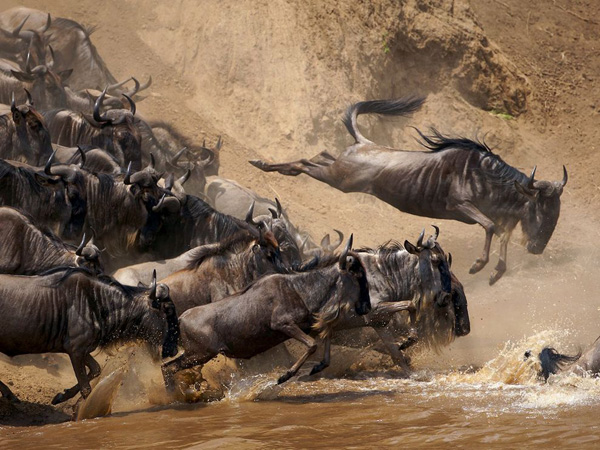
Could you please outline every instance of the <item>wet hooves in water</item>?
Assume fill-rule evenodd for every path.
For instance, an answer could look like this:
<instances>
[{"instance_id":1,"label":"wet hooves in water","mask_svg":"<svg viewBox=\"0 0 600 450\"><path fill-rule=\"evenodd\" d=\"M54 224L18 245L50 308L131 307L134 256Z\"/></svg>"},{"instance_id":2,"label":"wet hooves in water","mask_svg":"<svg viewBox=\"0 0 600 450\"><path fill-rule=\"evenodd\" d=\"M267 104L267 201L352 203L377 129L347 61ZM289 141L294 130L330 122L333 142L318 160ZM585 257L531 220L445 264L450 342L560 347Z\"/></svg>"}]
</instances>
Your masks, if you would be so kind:
<instances>
[{"instance_id":1,"label":"wet hooves in water","mask_svg":"<svg viewBox=\"0 0 600 450\"><path fill-rule=\"evenodd\" d=\"M281 384L289 380L293 375L294 374L288 371L284 375L280 376L277 382L277 384Z\"/></svg>"}]
</instances>

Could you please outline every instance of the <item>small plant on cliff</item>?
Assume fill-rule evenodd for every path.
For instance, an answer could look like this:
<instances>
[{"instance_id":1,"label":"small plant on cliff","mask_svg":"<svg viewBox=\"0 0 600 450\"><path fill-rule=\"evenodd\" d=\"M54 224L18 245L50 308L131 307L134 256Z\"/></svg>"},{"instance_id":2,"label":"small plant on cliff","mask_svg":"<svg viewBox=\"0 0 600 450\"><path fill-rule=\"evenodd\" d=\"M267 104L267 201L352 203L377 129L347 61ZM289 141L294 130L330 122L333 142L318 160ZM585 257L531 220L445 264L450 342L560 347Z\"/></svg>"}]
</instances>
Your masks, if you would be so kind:
<instances>
[{"instance_id":1,"label":"small plant on cliff","mask_svg":"<svg viewBox=\"0 0 600 450\"><path fill-rule=\"evenodd\" d=\"M388 41L388 32L384 32L382 36L382 42L381 47L383 51L384 54L390 53L391 50L390 49Z\"/></svg>"},{"instance_id":2,"label":"small plant on cliff","mask_svg":"<svg viewBox=\"0 0 600 450\"><path fill-rule=\"evenodd\" d=\"M514 120L515 118L514 116L504 111L497 109L491 109L490 114L495 116L504 120Z\"/></svg>"}]
</instances>

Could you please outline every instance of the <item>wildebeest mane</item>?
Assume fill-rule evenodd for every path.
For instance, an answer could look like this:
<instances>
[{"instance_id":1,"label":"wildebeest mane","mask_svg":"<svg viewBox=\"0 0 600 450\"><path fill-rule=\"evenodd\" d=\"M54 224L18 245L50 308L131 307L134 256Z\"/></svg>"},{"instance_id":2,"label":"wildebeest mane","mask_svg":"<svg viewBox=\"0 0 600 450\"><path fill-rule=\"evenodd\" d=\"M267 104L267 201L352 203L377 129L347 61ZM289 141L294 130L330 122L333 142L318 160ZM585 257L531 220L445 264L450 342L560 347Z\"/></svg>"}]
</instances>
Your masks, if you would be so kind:
<instances>
[{"instance_id":1,"label":"wildebeest mane","mask_svg":"<svg viewBox=\"0 0 600 450\"><path fill-rule=\"evenodd\" d=\"M237 233L240 228L240 221L239 221L231 216L221 213L215 210L207 203L201 199L192 195L188 195L186 205L189 215L195 220L195 225L199 222L199 218L203 222L211 219L212 224L212 228L216 234L220 235L216 237L221 239L227 236L231 236Z\"/></svg>"},{"instance_id":2,"label":"wildebeest mane","mask_svg":"<svg viewBox=\"0 0 600 450\"><path fill-rule=\"evenodd\" d=\"M216 243L203 245L197 247L190 252L187 267L186 265L185 270L193 270L198 268L207 258L224 255L229 252L234 252L238 249L239 245L249 243L256 238L245 232L240 232L236 234Z\"/></svg>"},{"instance_id":3,"label":"wildebeest mane","mask_svg":"<svg viewBox=\"0 0 600 450\"><path fill-rule=\"evenodd\" d=\"M82 274L90 277L107 286L113 287L117 289L129 299L133 299L134 296L148 291L147 287L132 286L124 285L119 282L115 279L106 275L96 275L91 271L84 267L60 266L49 269L39 274L39 276L47 276L60 274L61 276L51 283L51 287L59 287L72 276L76 274Z\"/></svg>"},{"instance_id":4,"label":"wildebeest mane","mask_svg":"<svg viewBox=\"0 0 600 450\"><path fill-rule=\"evenodd\" d=\"M41 185L37 181L35 176L35 172L26 168L15 166L13 166L9 163L5 161L0 159L0 180L8 175L16 174L19 181L23 181L37 194L41 193L43 189ZM22 196L25 195L23 191L19 185L19 190L17 193L18 196Z\"/></svg>"},{"instance_id":5,"label":"wildebeest mane","mask_svg":"<svg viewBox=\"0 0 600 450\"><path fill-rule=\"evenodd\" d=\"M503 161L501 157L493 152L484 139L480 140L478 139L474 140L463 137L451 137L444 135L434 128L430 129L430 135L426 135L416 128L414 128L420 136L419 144L434 153L436 153L451 149L457 149L479 153L481 156L478 166L472 169L482 174L491 182L497 184L503 184L512 183L516 181L523 184L527 183L528 177L521 172Z\"/></svg>"}]
</instances>

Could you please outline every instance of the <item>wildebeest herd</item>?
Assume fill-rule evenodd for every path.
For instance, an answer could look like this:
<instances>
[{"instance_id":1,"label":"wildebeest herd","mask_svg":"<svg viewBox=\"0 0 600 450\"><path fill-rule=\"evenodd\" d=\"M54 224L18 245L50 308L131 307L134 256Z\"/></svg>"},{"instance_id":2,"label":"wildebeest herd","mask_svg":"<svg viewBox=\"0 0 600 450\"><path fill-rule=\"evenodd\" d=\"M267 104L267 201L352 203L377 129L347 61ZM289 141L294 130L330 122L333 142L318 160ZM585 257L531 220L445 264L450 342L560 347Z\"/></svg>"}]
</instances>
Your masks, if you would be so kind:
<instances>
[{"instance_id":1,"label":"wildebeest herd","mask_svg":"<svg viewBox=\"0 0 600 450\"><path fill-rule=\"evenodd\" d=\"M0 352L10 356L29 353L62 352L69 355L78 383L54 397L53 404L91 391L90 382L102 370L91 354L98 348L130 341L146 341L168 359L162 366L167 389L173 389L176 371L204 364L219 353L234 358L249 358L293 338L306 346L305 352L279 380L280 384L295 375L320 342L324 347L323 359L311 370L311 375L329 366L332 333L362 327L373 327L399 370L408 376L411 367L404 351L419 341L438 348L471 331L464 286L451 271L451 257L441 248L437 226L428 238L423 230L415 243L389 241L376 248L353 248L351 238L324 236L319 246L308 233L294 225L279 201L268 200L232 180L217 177L222 139L212 147L195 144L164 122L147 121L137 113L137 105L152 79L142 85L135 77L117 82L89 39L92 31L71 20L52 17L45 12L19 7L0 13L0 192ZM401 151L373 144L358 131L357 118L360 114L404 115L417 110L425 100L418 98L361 102L350 106L343 121L356 143L336 158L325 151L312 159L283 164L251 163L261 169L291 175L305 173L343 191L367 192L408 213L483 225L486 235L484 251L470 270L477 273L487 263L493 234L501 238L500 260L489 282L496 282L506 270L506 249L511 232L520 221L531 253L542 253L558 220L562 190L567 181L567 170L561 182L540 181L511 167L482 143L462 138L449 138L435 131L431 136L421 134L425 151ZM19 401L1 380L0 390L6 399Z\"/></svg>"}]
</instances>

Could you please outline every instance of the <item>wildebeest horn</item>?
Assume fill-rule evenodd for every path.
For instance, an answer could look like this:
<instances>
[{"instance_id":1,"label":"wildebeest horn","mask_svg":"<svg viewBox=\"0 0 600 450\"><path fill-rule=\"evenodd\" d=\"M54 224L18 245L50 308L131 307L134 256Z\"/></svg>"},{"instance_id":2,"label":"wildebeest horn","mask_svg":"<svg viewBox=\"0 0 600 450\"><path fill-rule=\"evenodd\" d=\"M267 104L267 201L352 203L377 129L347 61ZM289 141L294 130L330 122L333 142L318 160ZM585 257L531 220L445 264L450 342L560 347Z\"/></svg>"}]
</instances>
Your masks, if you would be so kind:
<instances>
[{"instance_id":1,"label":"wildebeest horn","mask_svg":"<svg viewBox=\"0 0 600 450\"><path fill-rule=\"evenodd\" d=\"M86 155L82 148L78 145L77 146L78 152L79 152L81 157L81 161L79 165L80 168L83 169L86 161Z\"/></svg>"},{"instance_id":2,"label":"wildebeest horn","mask_svg":"<svg viewBox=\"0 0 600 450\"><path fill-rule=\"evenodd\" d=\"M342 232L336 229L334 229L338 236L338 242L330 245L331 249L331 251L335 250L343 242L344 236Z\"/></svg>"},{"instance_id":3,"label":"wildebeest horn","mask_svg":"<svg viewBox=\"0 0 600 450\"><path fill-rule=\"evenodd\" d=\"M422 247L424 235L425 234L425 230L424 228L419 236L417 243L417 247Z\"/></svg>"},{"instance_id":4,"label":"wildebeest horn","mask_svg":"<svg viewBox=\"0 0 600 450\"><path fill-rule=\"evenodd\" d=\"M219 151L221 149L222 145L222 139L220 135L218 138L218 140L215 146L215 150Z\"/></svg>"},{"instance_id":5,"label":"wildebeest horn","mask_svg":"<svg viewBox=\"0 0 600 450\"><path fill-rule=\"evenodd\" d=\"M564 187L566 184L568 180L568 175L566 167L563 164L563 178L561 182L561 185Z\"/></svg>"},{"instance_id":6,"label":"wildebeest horn","mask_svg":"<svg viewBox=\"0 0 600 450\"><path fill-rule=\"evenodd\" d=\"M170 161L172 165L177 166L177 163L179 159L187 149L187 147L184 147L176 153L171 159L171 161Z\"/></svg>"},{"instance_id":7,"label":"wildebeest horn","mask_svg":"<svg viewBox=\"0 0 600 450\"><path fill-rule=\"evenodd\" d=\"M140 86L138 90L138 92L139 92L148 88L151 86L153 79L152 81L152 76L149 76L149 78L147 82L141 85Z\"/></svg>"},{"instance_id":8,"label":"wildebeest horn","mask_svg":"<svg viewBox=\"0 0 600 450\"><path fill-rule=\"evenodd\" d=\"M122 94L127 96L132 97L138 92L140 88L140 84L138 80L134 77L130 78L134 81L134 88L131 90L124 93Z\"/></svg>"},{"instance_id":9,"label":"wildebeest horn","mask_svg":"<svg viewBox=\"0 0 600 450\"><path fill-rule=\"evenodd\" d=\"M182 185L190 178L191 174L191 170L189 169L188 169L185 174L178 179L178 182Z\"/></svg>"},{"instance_id":10,"label":"wildebeest horn","mask_svg":"<svg viewBox=\"0 0 600 450\"><path fill-rule=\"evenodd\" d=\"M255 222L253 220L253 212L255 205L255 201L253 201L246 215L245 219L246 223L253 224L254 226Z\"/></svg>"},{"instance_id":11,"label":"wildebeest horn","mask_svg":"<svg viewBox=\"0 0 600 450\"><path fill-rule=\"evenodd\" d=\"M107 92L112 92L116 89L120 88L131 80L132 80L132 77L131 77L112 85L107 86Z\"/></svg>"},{"instance_id":12,"label":"wildebeest horn","mask_svg":"<svg viewBox=\"0 0 600 450\"><path fill-rule=\"evenodd\" d=\"M75 253L77 256L81 256L83 249L85 246L86 236L84 232L80 245L77 248L75 252Z\"/></svg>"},{"instance_id":13,"label":"wildebeest horn","mask_svg":"<svg viewBox=\"0 0 600 450\"><path fill-rule=\"evenodd\" d=\"M126 185L130 185L132 184L130 180L131 173L131 169L132 161L130 161L127 168L123 182Z\"/></svg>"},{"instance_id":14,"label":"wildebeest horn","mask_svg":"<svg viewBox=\"0 0 600 450\"><path fill-rule=\"evenodd\" d=\"M206 148L203 149L208 153L208 156L206 158L201 161L200 167L204 168L212 163L215 157L215 156L214 152L210 149Z\"/></svg>"},{"instance_id":15,"label":"wildebeest horn","mask_svg":"<svg viewBox=\"0 0 600 450\"><path fill-rule=\"evenodd\" d=\"M39 29L39 33L44 33L50 28L51 24L51 15L52 14L48 13L47 20L45 25L40 31Z\"/></svg>"},{"instance_id":16,"label":"wildebeest horn","mask_svg":"<svg viewBox=\"0 0 600 450\"><path fill-rule=\"evenodd\" d=\"M55 60L55 55L53 49L51 45L48 45L48 46L52 60L51 62L46 62L47 67L51 69L53 68Z\"/></svg>"},{"instance_id":17,"label":"wildebeest horn","mask_svg":"<svg viewBox=\"0 0 600 450\"><path fill-rule=\"evenodd\" d=\"M31 66L31 54L29 50L28 50L26 58L25 71L26 73L30 74L32 69Z\"/></svg>"},{"instance_id":18,"label":"wildebeest horn","mask_svg":"<svg viewBox=\"0 0 600 450\"><path fill-rule=\"evenodd\" d=\"M14 91L12 92L11 103L11 111L13 114L19 111L18 110L16 107Z\"/></svg>"},{"instance_id":19,"label":"wildebeest horn","mask_svg":"<svg viewBox=\"0 0 600 450\"><path fill-rule=\"evenodd\" d=\"M130 96L124 93L122 95L127 99L130 105L130 110L132 115L135 115L136 111L136 107L135 103Z\"/></svg>"},{"instance_id":20,"label":"wildebeest horn","mask_svg":"<svg viewBox=\"0 0 600 450\"><path fill-rule=\"evenodd\" d=\"M166 195L166 193L163 193L163 194L158 203L158 204L152 207L153 212L158 212L162 209Z\"/></svg>"},{"instance_id":21,"label":"wildebeest horn","mask_svg":"<svg viewBox=\"0 0 600 450\"><path fill-rule=\"evenodd\" d=\"M451 253L448 253L447 257L448 267L450 268L452 264L452 257Z\"/></svg>"},{"instance_id":22,"label":"wildebeest horn","mask_svg":"<svg viewBox=\"0 0 600 450\"><path fill-rule=\"evenodd\" d=\"M25 93L26 91L27 101L29 106L33 106L34 105L32 97L30 93L27 89L24 88Z\"/></svg>"},{"instance_id":23,"label":"wildebeest horn","mask_svg":"<svg viewBox=\"0 0 600 450\"><path fill-rule=\"evenodd\" d=\"M111 123L112 121L100 115L100 109L107 91L106 87L97 99L96 99L93 110L93 117L96 122L101 123L106 122Z\"/></svg>"},{"instance_id":24,"label":"wildebeest horn","mask_svg":"<svg viewBox=\"0 0 600 450\"><path fill-rule=\"evenodd\" d=\"M148 167L150 169L154 169L155 167L155 159L153 153L150 153L150 161Z\"/></svg>"},{"instance_id":25,"label":"wildebeest horn","mask_svg":"<svg viewBox=\"0 0 600 450\"><path fill-rule=\"evenodd\" d=\"M165 179L164 184L164 189L170 192L171 192L174 185L174 175L171 171Z\"/></svg>"},{"instance_id":26,"label":"wildebeest horn","mask_svg":"<svg viewBox=\"0 0 600 450\"><path fill-rule=\"evenodd\" d=\"M435 233L433 237L434 241L437 241L437 239L439 236L440 228L435 225L432 224L432 226L435 230Z\"/></svg>"},{"instance_id":27,"label":"wildebeest horn","mask_svg":"<svg viewBox=\"0 0 600 450\"><path fill-rule=\"evenodd\" d=\"M529 178L527 185L528 188L533 189L534 187L533 182L534 184L534 179L537 167L538 166L534 166L534 167Z\"/></svg>"},{"instance_id":28,"label":"wildebeest horn","mask_svg":"<svg viewBox=\"0 0 600 450\"><path fill-rule=\"evenodd\" d=\"M273 219L277 219L278 217L277 211L276 210L272 208L268 208L269 212L270 212Z\"/></svg>"},{"instance_id":29,"label":"wildebeest horn","mask_svg":"<svg viewBox=\"0 0 600 450\"><path fill-rule=\"evenodd\" d=\"M51 171L51 167L53 162L53 160L57 151L57 149L55 149L50 156L44 168L44 170L45 174L49 175L53 175Z\"/></svg>"},{"instance_id":30,"label":"wildebeest horn","mask_svg":"<svg viewBox=\"0 0 600 450\"><path fill-rule=\"evenodd\" d=\"M152 283L150 289L149 298L152 300L156 300L157 281L156 278L156 271L155 269L153 270Z\"/></svg>"},{"instance_id":31,"label":"wildebeest horn","mask_svg":"<svg viewBox=\"0 0 600 450\"><path fill-rule=\"evenodd\" d=\"M277 206L277 212L278 216L282 216L283 209L281 204L277 197L275 197L275 201Z\"/></svg>"},{"instance_id":32,"label":"wildebeest horn","mask_svg":"<svg viewBox=\"0 0 600 450\"><path fill-rule=\"evenodd\" d=\"M349 251L351 250L353 242L353 234L351 234L345 247L340 256L339 262L342 269L346 269L346 259Z\"/></svg>"},{"instance_id":33,"label":"wildebeest horn","mask_svg":"<svg viewBox=\"0 0 600 450\"><path fill-rule=\"evenodd\" d=\"M20 25L19 25L13 30L12 34L14 37L18 37L20 32L25 24L29 17L29 15L27 15Z\"/></svg>"}]
</instances>

